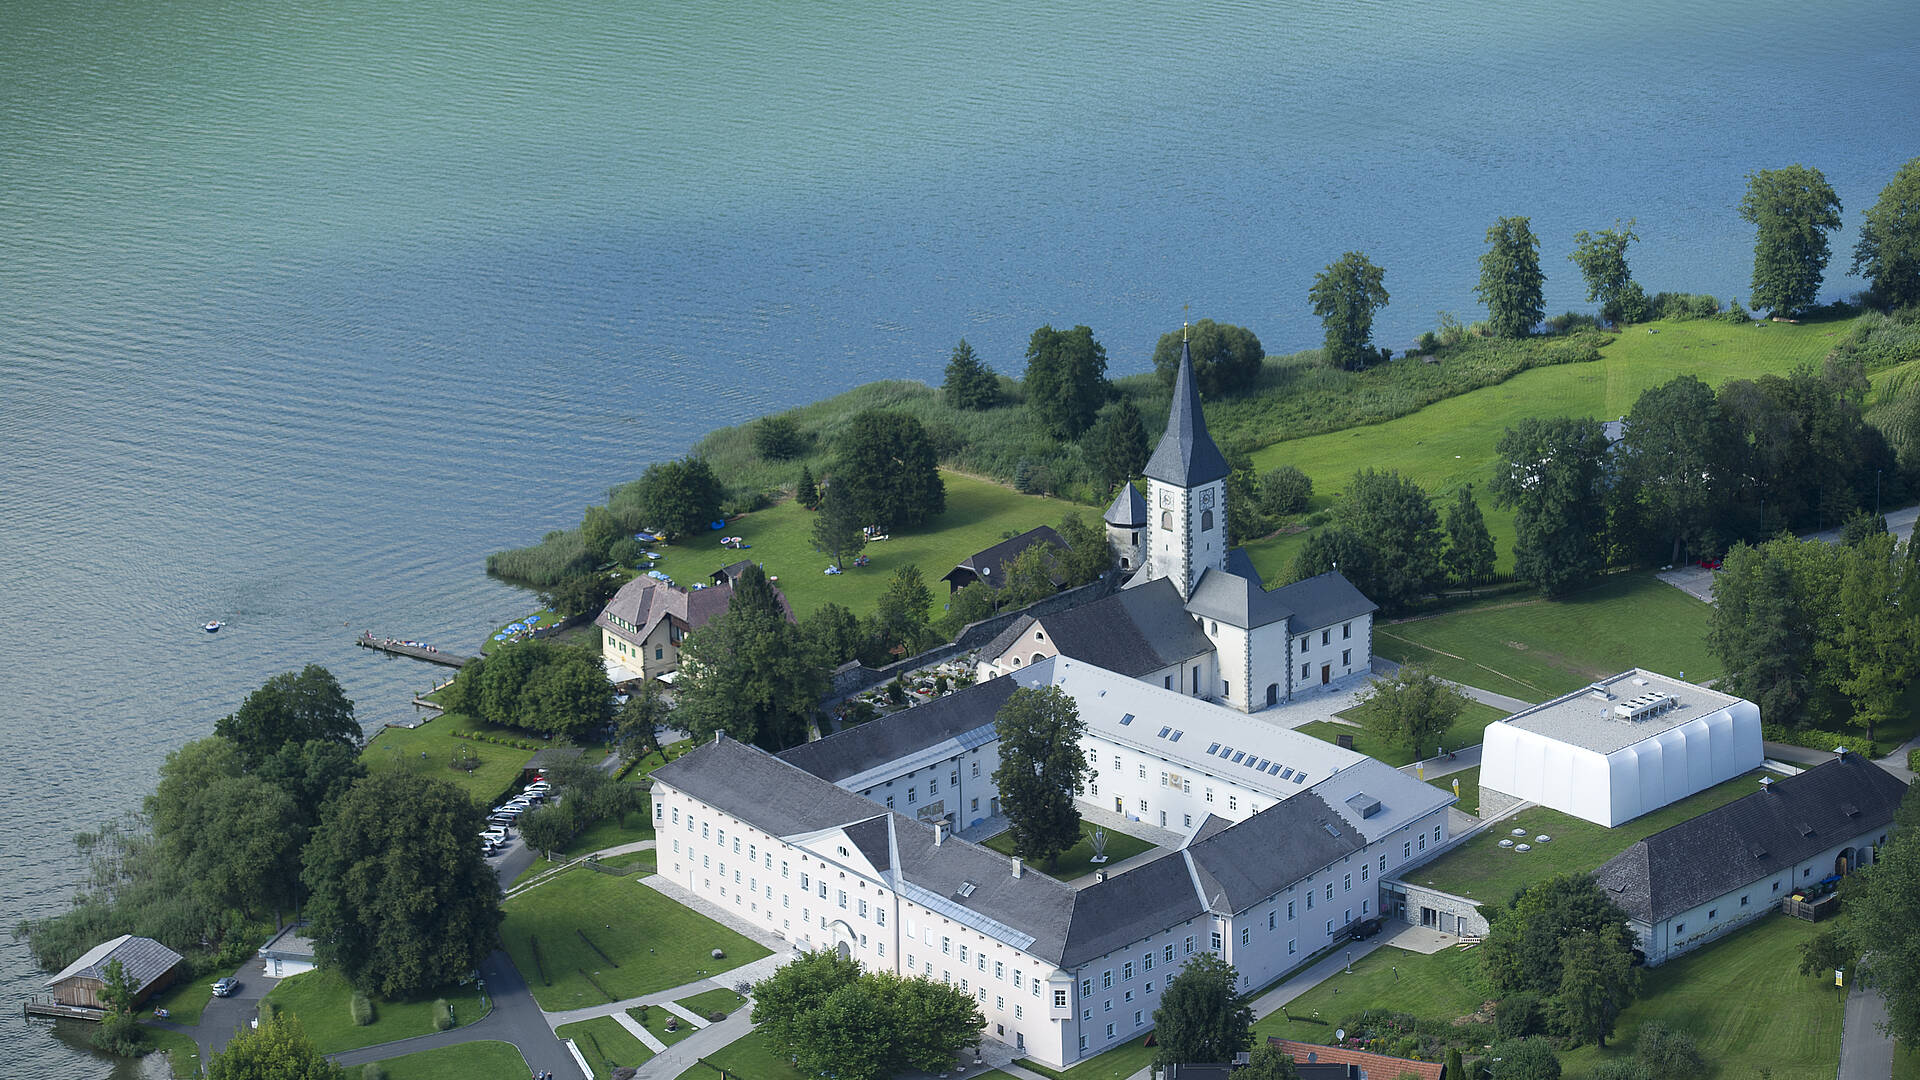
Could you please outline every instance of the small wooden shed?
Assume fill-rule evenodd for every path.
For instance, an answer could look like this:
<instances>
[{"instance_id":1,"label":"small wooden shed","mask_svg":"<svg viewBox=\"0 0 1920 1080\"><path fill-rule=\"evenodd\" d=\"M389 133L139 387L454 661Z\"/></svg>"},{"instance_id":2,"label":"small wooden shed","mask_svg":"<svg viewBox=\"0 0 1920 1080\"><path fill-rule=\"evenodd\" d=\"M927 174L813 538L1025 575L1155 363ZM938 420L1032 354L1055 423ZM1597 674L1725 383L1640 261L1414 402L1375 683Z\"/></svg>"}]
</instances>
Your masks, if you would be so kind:
<instances>
[{"instance_id":1,"label":"small wooden shed","mask_svg":"<svg viewBox=\"0 0 1920 1080\"><path fill-rule=\"evenodd\" d=\"M103 997L107 967L117 959L134 987L133 1004L136 1008L155 993L171 984L185 968L185 960L181 955L150 938L123 935L97 946L46 982L56 1003L82 1008L103 1009L107 1006Z\"/></svg>"}]
</instances>

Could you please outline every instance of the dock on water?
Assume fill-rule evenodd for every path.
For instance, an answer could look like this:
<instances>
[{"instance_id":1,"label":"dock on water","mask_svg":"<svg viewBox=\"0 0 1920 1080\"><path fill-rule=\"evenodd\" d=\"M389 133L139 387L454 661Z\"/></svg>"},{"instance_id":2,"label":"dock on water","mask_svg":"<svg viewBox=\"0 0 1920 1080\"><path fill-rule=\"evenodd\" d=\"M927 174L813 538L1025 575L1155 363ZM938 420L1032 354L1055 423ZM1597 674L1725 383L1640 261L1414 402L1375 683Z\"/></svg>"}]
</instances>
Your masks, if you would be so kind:
<instances>
[{"instance_id":1,"label":"dock on water","mask_svg":"<svg viewBox=\"0 0 1920 1080\"><path fill-rule=\"evenodd\" d=\"M456 668L466 666L474 657L442 652L432 646L411 640L374 637L369 631L354 639L359 646L398 656L404 656Z\"/></svg>"},{"instance_id":2,"label":"dock on water","mask_svg":"<svg viewBox=\"0 0 1920 1080\"><path fill-rule=\"evenodd\" d=\"M34 997L23 1004L23 1016L30 1017L64 1018L99 1021L105 1017L104 1010L64 1004L51 999Z\"/></svg>"}]
</instances>

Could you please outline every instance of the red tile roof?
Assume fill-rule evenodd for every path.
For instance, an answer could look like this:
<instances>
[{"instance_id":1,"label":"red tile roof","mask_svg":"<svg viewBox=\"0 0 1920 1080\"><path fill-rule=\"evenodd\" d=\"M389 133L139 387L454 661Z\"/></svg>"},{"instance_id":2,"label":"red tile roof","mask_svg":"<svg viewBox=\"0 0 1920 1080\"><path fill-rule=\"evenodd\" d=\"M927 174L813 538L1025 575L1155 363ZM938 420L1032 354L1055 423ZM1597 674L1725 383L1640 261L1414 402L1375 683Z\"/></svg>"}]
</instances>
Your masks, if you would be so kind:
<instances>
[{"instance_id":1,"label":"red tile roof","mask_svg":"<svg viewBox=\"0 0 1920 1080\"><path fill-rule=\"evenodd\" d=\"M1393 1080L1404 1073L1411 1073L1423 1080L1441 1080L1444 1067L1441 1063L1424 1062L1339 1047L1318 1045L1269 1037L1269 1044L1277 1046L1297 1063L1309 1063L1354 1065L1360 1068L1363 1080Z\"/></svg>"}]
</instances>

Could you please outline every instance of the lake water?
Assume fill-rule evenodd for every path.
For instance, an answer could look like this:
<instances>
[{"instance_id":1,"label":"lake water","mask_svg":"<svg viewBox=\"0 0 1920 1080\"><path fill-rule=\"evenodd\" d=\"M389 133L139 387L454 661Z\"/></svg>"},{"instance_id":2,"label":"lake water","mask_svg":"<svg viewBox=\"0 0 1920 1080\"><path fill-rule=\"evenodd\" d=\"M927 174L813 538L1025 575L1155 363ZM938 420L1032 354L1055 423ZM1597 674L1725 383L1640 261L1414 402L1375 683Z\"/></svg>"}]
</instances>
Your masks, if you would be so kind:
<instances>
[{"instance_id":1,"label":"lake water","mask_svg":"<svg viewBox=\"0 0 1920 1080\"><path fill-rule=\"evenodd\" d=\"M1318 344L1305 296L1314 273L1347 250L1364 250L1388 272L1380 340L1398 349L1447 309L1468 321L1484 230L1501 214L1528 214L1543 241L1550 311L1581 305L1570 234L1637 216L1636 275L1649 287L1745 295L1751 234L1733 214L1748 170L1801 162L1824 169L1854 221L1920 141L1920 7L1909 2L1545 4L1494 0L1264 4L897 2L567 5L528 0L298 3L11 0L0 13L0 594L14 629L0 640L0 749L16 771L0 791L6 828L0 906L8 922L61 909L82 872L69 835L136 806L165 751L200 735L269 674L319 661L339 675L369 726L403 714L433 671L351 648L360 628L466 649L532 600L481 575L483 555L577 520L581 506L712 428L883 376L937 379L948 349L963 334L1001 371L1019 371L1026 335L1041 323L1092 325L1119 371L1143 370L1155 337L1191 313L1251 326L1276 353ZM0 940L0 1072L103 1077L115 1071L13 1008L40 980L20 943ZM1843 293L1852 227L1840 238L1828 292Z\"/></svg>"}]
</instances>

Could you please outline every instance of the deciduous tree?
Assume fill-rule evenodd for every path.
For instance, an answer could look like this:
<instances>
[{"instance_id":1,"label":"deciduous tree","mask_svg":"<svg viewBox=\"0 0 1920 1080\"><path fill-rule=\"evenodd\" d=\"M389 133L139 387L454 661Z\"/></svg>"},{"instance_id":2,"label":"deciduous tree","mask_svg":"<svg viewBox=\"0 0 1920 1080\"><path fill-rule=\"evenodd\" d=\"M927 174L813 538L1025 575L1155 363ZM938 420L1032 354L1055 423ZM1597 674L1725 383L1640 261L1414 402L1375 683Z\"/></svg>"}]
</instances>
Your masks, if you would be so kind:
<instances>
[{"instance_id":1,"label":"deciduous tree","mask_svg":"<svg viewBox=\"0 0 1920 1080\"><path fill-rule=\"evenodd\" d=\"M1059 854L1080 841L1080 816L1073 798L1090 777L1091 769L1082 747L1085 725L1072 698L1055 685L1038 689L1016 688L996 714L995 726L1000 742L1000 763L992 776L1010 825L1016 852L1022 857L1052 866Z\"/></svg>"},{"instance_id":2,"label":"deciduous tree","mask_svg":"<svg viewBox=\"0 0 1920 1080\"><path fill-rule=\"evenodd\" d=\"M1471 589L1477 585L1492 580L1496 556L1494 543L1472 492L1472 486L1468 484L1458 488L1445 520L1446 548L1441 560L1448 578L1454 584Z\"/></svg>"},{"instance_id":3,"label":"deciduous tree","mask_svg":"<svg viewBox=\"0 0 1920 1080\"><path fill-rule=\"evenodd\" d=\"M1296 466L1286 465L1269 471L1261 476L1259 482L1259 495L1262 508L1270 518L1283 518L1305 512L1311 500L1313 487L1311 479Z\"/></svg>"},{"instance_id":4,"label":"deciduous tree","mask_svg":"<svg viewBox=\"0 0 1920 1080\"><path fill-rule=\"evenodd\" d=\"M1575 234L1575 249L1568 257L1580 269L1587 287L1586 300L1601 302L1602 318L1615 323L1633 321L1637 312L1628 312L1623 305L1633 284L1626 257L1627 246L1639 239L1633 230L1634 220L1629 220L1623 225L1617 222L1614 228L1593 233L1583 230Z\"/></svg>"},{"instance_id":5,"label":"deciduous tree","mask_svg":"<svg viewBox=\"0 0 1920 1080\"><path fill-rule=\"evenodd\" d=\"M1920 935L1913 931L1920 922L1920 829L1896 829L1871 868L1861 874L1846 902L1849 910L1845 927L1848 942L1863 960L1856 973L1865 984L1879 989L1887 1004L1886 1031L1907 1048L1920 1039ZM1920 801L1920 797L1910 792L1903 801L1903 816Z\"/></svg>"},{"instance_id":6,"label":"deciduous tree","mask_svg":"<svg viewBox=\"0 0 1920 1080\"><path fill-rule=\"evenodd\" d=\"M756 452L763 458L770 461L788 460L799 455L805 447L805 440L794 417L788 414L776 414L763 417L754 424L752 434Z\"/></svg>"},{"instance_id":7,"label":"deciduous tree","mask_svg":"<svg viewBox=\"0 0 1920 1080\"><path fill-rule=\"evenodd\" d=\"M276 674L248 696L237 711L215 723L215 733L232 742L248 768L256 767L286 744L326 738L358 747L363 732L354 717L353 702L346 698L338 682L326 668L309 663L301 671Z\"/></svg>"},{"instance_id":8,"label":"deciduous tree","mask_svg":"<svg viewBox=\"0 0 1920 1080\"><path fill-rule=\"evenodd\" d=\"M858 556L865 546L866 538L861 516L851 497L842 494L837 484L828 487L819 502L819 511L812 525L811 539L814 549L827 556L833 566L844 567L845 562Z\"/></svg>"},{"instance_id":9,"label":"deciduous tree","mask_svg":"<svg viewBox=\"0 0 1920 1080\"><path fill-rule=\"evenodd\" d=\"M876 606L875 633L880 642L889 649L896 646L904 650L904 655L914 655L931 644L934 635L929 625L932 596L916 564L909 563L895 570Z\"/></svg>"},{"instance_id":10,"label":"deciduous tree","mask_svg":"<svg viewBox=\"0 0 1920 1080\"><path fill-rule=\"evenodd\" d=\"M297 1018L264 1013L257 1028L248 1029L245 1025L207 1063L207 1080L343 1080L344 1071L328 1059L305 1034Z\"/></svg>"},{"instance_id":11,"label":"deciduous tree","mask_svg":"<svg viewBox=\"0 0 1920 1080\"><path fill-rule=\"evenodd\" d=\"M1488 310L1490 327L1497 337L1518 338L1530 334L1544 316L1544 276L1539 263L1539 244L1526 217L1502 217L1487 233L1488 251L1480 257L1481 275L1474 292Z\"/></svg>"},{"instance_id":12,"label":"deciduous tree","mask_svg":"<svg viewBox=\"0 0 1920 1080\"><path fill-rule=\"evenodd\" d=\"M998 377L977 355L968 342L963 337L954 348L945 371L943 391L947 403L953 408L967 410L983 410L998 404L1000 394Z\"/></svg>"},{"instance_id":13,"label":"deciduous tree","mask_svg":"<svg viewBox=\"0 0 1920 1080\"><path fill-rule=\"evenodd\" d=\"M1559 1080L1562 1071L1560 1063L1547 1039L1538 1036L1495 1043L1483 1060L1488 1065L1490 1080Z\"/></svg>"},{"instance_id":14,"label":"deciduous tree","mask_svg":"<svg viewBox=\"0 0 1920 1080\"><path fill-rule=\"evenodd\" d=\"M1278 1047L1262 1040L1251 1052L1248 1065L1234 1073L1235 1080L1299 1080L1300 1075L1295 1061Z\"/></svg>"},{"instance_id":15,"label":"deciduous tree","mask_svg":"<svg viewBox=\"0 0 1920 1080\"><path fill-rule=\"evenodd\" d=\"M648 467L635 484L635 497L651 527L660 530L670 537L681 537L706 530L712 522L720 517L725 489L705 460L696 455L679 460L657 463Z\"/></svg>"},{"instance_id":16,"label":"deciduous tree","mask_svg":"<svg viewBox=\"0 0 1920 1080\"><path fill-rule=\"evenodd\" d=\"M1092 424L1097 412L1109 395L1110 387L1106 377L1106 352L1084 324L1063 332L1048 326L1039 327L1031 336L1028 349L1025 388L1028 407L1047 429L1061 439L1075 439Z\"/></svg>"},{"instance_id":17,"label":"deciduous tree","mask_svg":"<svg viewBox=\"0 0 1920 1080\"><path fill-rule=\"evenodd\" d=\"M1356 472L1334 514L1336 523L1353 536L1362 538L1374 554L1364 582L1343 564L1341 572L1370 598L1390 612L1401 611L1432 591L1440 574L1441 537L1438 517L1426 493L1415 483L1393 470L1380 471L1369 468Z\"/></svg>"},{"instance_id":18,"label":"deciduous tree","mask_svg":"<svg viewBox=\"0 0 1920 1080\"><path fill-rule=\"evenodd\" d=\"M1593 1032L1601 1017L1610 1031L1613 1017L1632 999L1633 938L1624 913L1586 874L1560 874L1533 884L1518 894L1508 908L1494 913L1482 956L1483 969L1494 987L1504 993L1534 992L1549 1000L1549 1019L1562 1033ZM1567 942L1583 935L1587 940L1570 952ZM1578 986L1568 980L1568 970L1578 972ZM1596 995L1588 983L1598 983L1602 992Z\"/></svg>"},{"instance_id":19,"label":"deciduous tree","mask_svg":"<svg viewBox=\"0 0 1920 1080\"><path fill-rule=\"evenodd\" d=\"M1748 189L1738 208L1742 220L1757 227L1750 303L1752 307L1790 315L1814 304L1830 254L1828 234L1841 226L1841 202L1819 170L1796 164L1782 169L1759 171L1748 176Z\"/></svg>"},{"instance_id":20,"label":"deciduous tree","mask_svg":"<svg viewBox=\"0 0 1920 1080\"><path fill-rule=\"evenodd\" d=\"M605 729L612 720L612 690L598 652L539 638L510 646L463 666L442 697L448 711L468 714L496 724L569 737L585 737Z\"/></svg>"},{"instance_id":21,"label":"deciduous tree","mask_svg":"<svg viewBox=\"0 0 1920 1080\"><path fill-rule=\"evenodd\" d=\"M1920 303L1920 156L1906 162L1864 216L1850 271L1867 279L1875 302L1890 310Z\"/></svg>"},{"instance_id":22,"label":"deciduous tree","mask_svg":"<svg viewBox=\"0 0 1920 1080\"><path fill-rule=\"evenodd\" d=\"M728 610L683 640L675 717L698 742L710 739L717 730L773 752L805 741L809 719L827 686L827 665L810 640L777 609L753 598L765 589L764 571L753 565L741 576ZM746 580L756 574L762 578L757 588Z\"/></svg>"},{"instance_id":23,"label":"deciduous tree","mask_svg":"<svg viewBox=\"0 0 1920 1080\"><path fill-rule=\"evenodd\" d=\"M889 530L920 526L945 510L945 491L932 441L918 419L903 413L872 409L856 414L837 442L837 463L828 497L845 498L859 523Z\"/></svg>"},{"instance_id":24,"label":"deciduous tree","mask_svg":"<svg viewBox=\"0 0 1920 1080\"><path fill-rule=\"evenodd\" d=\"M1363 709L1362 721L1370 732L1390 743L1406 748L1419 756L1429 747L1438 747L1440 739L1464 711L1467 701L1460 691L1422 668L1410 664L1401 666L1390 675L1374 678L1359 696L1355 704Z\"/></svg>"},{"instance_id":25,"label":"deciduous tree","mask_svg":"<svg viewBox=\"0 0 1920 1080\"><path fill-rule=\"evenodd\" d=\"M1243 327L1201 319L1190 326L1163 335L1157 343L1153 358L1156 376L1163 387L1172 387L1178 369L1183 340L1187 342L1197 384L1203 396L1212 398L1238 392L1257 380L1265 352L1257 336Z\"/></svg>"},{"instance_id":26,"label":"deciduous tree","mask_svg":"<svg viewBox=\"0 0 1920 1080\"><path fill-rule=\"evenodd\" d=\"M1606 554L1606 438L1599 424L1591 419L1527 419L1508 431L1495 448L1502 463L1492 486L1496 505L1515 510L1516 537L1514 547L1515 576L1553 597L1585 586L1604 569Z\"/></svg>"},{"instance_id":27,"label":"deciduous tree","mask_svg":"<svg viewBox=\"0 0 1920 1080\"><path fill-rule=\"evenodd\" d=\"M1384 271L1359 252L1348 252L1317 275L1308 295L1314 314L1322 319L1324 328L1324 358L1327 365L1348 370L1360 370L1372 363L1378 354L1371 344L1371 328L1375 312L1389 303L1390 297L1384 286Z\"/></svg>"},{"instance_id":28,"label":"deciduous tree","mask_svg":"<svg viewBox=\"0 0 1920 1080\"><path fill-rule=\"evenodd\" d=\"M1141 415L1131 399L1123 397L1117 402L1102 408L1086 439L1087 457L1099 477L1103 490L1111 490L1139 475L1149 457L1150 449Z\"/></svg>"},{"instance_id":29,"label":"deciduous tree","mask_svg":"<svg viewBox=\"0 0 1920 1080\"><path fill-rule=\"evenodd\" d=\"M450 784L396 769L369 775L332 803L305 852L305 881L312 897L306 909L318 959L339 970L354 987L392 997L412 996L466 978L495 946L501 917L498 881L474 839L484 826L479 809L464 791Z\"/></svg>"},{"instance_id":30,"label":"deciduous tree","mask_svg":"<svg viewBox=\"0 0 1920 1080\"><path fill-rule=\"evenodd\" d=\"M1639 981L1630 933L1622 926L1609 924L1596 929L1583 929L1570 935L1562 942L1562 976L1556 1002L1559 1029L1583 1042L1591 1041L1603 1048L1621 1012L1630 1004Z\"/></svg>"},{"instance_id":31,"label":"deciduous tree","mask_svg":"<svg viewBox=\"0 0 1920 1080\"><path fill-rule=\"evenodd\" d=\"M1154 1012L1155 1034L1159 1047L1155 1057L1156 1067L1180 1063L1229 1062L1251 1045L1253 1014L1248 999L1240 990L1240 976L1231 964L1211 953L1198 953L1166 984L1159 1007Z\"/></svg>"},{"instance_id":32,"label":"deciduous tree","mask_svg":"<svg viewBox=\"0 0 1920 1080\"><path fill-rule=\"evenodd\" d=\"M671 708L655 681L647 680L638 689L629 694L627 701L619 707L615 715L615 741L624 760L637 760L660 750L659 730L669 719Z\"/></svg>"},{"instance_id":33,"label":"deciduous tree","mask_svg":"<svg viewBox=\"0 0 1920 1080\"><path fill-rule=\"evenodd\" d=\"M1056 530L1069 548L1055 557L1056 565L1063 578L1062 588L1070 588L1095 581L1113 566L1113 556L1104 529L1089 522L1077 513L1069 513L1060 523Z\"/></svg>"},{"instance_id":34,"label":"deciduous tree","mask_svg":"<svg viewBox=\"0 0 1920 1080\"><path fill-rule=\"evenodd\" d=\"M1616 455L1621 472L1651 520L1664 528L1671 544L1666 563L1678 564L1686 547L1700 545L1709 530L1728 516L1728 498L1739 471L1739 448L1734 430L1709 386L1689 374L1642 392L1627 418L1624 439Z\"/></svg>"},{"instance_id":35,"label":"deciduous tree","mask_svg":"<svg viewBox=\"0 0 1920 1080\"><path fill-rule=\"evenodd\" d=\"M1311 535L1295 559L1291 569L1293 580L1302 580L1337 569L1365 595L1376 596L1371 588L1376 572L1375 566L1378 556L1369 539L1343 526L1333 525Z\"/></svg>"}]
</instances>

